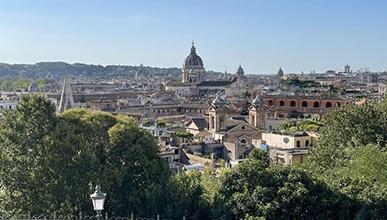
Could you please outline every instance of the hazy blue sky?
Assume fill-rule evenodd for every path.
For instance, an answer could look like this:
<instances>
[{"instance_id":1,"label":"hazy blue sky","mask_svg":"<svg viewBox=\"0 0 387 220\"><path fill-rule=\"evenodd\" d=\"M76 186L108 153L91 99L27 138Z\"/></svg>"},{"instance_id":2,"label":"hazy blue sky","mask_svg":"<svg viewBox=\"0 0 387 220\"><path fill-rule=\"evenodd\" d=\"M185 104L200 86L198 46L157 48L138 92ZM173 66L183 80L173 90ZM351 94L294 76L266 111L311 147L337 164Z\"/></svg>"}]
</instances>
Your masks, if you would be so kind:
<instances>
[{"instance_id":1,"label":"hazy blue sky","mask_svg":"<svg viewBox=\"0 0 387 220\"><path fill-rule=\"evenodd\" d=\"M255 0L165 0L153 1L139 0L133 1L123 0L0 0L0 62L17 63L33 63L41 61L53 61L80 62L98 64L114 64L145 65L166 67L173 66L180 67L189 50L192 40L195 40L198 54L202 57L207 70L235 72L240 63L247 73L274 73L281 66L288 72L309 72L314 69L321 72L330 69L341 70L347 62L356 69L367 66L372 70L387 70L387 0L381 0Z\"/></svg>"}]
</instances>

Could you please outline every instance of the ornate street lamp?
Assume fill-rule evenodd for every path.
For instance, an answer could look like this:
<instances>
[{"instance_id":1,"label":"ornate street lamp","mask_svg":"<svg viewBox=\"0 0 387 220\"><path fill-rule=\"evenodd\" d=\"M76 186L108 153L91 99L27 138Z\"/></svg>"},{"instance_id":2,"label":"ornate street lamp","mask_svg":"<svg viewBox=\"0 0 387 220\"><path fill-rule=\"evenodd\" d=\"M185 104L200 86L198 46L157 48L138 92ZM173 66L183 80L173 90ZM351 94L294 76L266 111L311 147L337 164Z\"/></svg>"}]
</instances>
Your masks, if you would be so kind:
<instances>
[{"instance_id":1,"label":"ornate street lamp","mask_svg":"<svg viewBox=\"0 0 387 220\"><path fill-rule=\"evenodd\" d=\"M106 194L101 192L101 188L98 184L95 189L96 191L92 194L90 196L91 200L92 199L94 210L96 211L97 215L96 214L97 219L100 219L102 217L101 213L104 208L104 204L106 196Z\"/></svg>"}]
</instances>

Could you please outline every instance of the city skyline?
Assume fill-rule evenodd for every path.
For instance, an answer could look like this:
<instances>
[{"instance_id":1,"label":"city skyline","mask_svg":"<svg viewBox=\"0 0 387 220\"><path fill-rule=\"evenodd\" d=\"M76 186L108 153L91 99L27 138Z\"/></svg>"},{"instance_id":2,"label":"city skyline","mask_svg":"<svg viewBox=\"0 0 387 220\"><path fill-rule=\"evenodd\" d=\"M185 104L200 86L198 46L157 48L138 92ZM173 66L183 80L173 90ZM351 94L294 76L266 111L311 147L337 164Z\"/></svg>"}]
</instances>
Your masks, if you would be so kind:
<instances>
[{"instance_id":1,"label":"city skyline","mask_svg":"<svg viewBox=\"0 0 387 220\"><path fill-rule=\"evenodd\" d=\"M284 1L259 2L251 1L188 1L184 2L176 1L149 1L143 2L114 0L108 3L101 1L58 1L54 3L46 0L40 0L32 2L19 0L13 1L0 1L0 31L4 34L0 35L0 62L9 63L31 63L47 61L60 61L72 63L139 65L165 67L181 67L193 40L207 70L235 72L241 64L247 74L256 73L276 73L281 66L286 72L307 73L313 70L323 72L329 69L340 70L348 63L353 69L368 68L372 71L387 71L387 54L382 52L387 50L387 31L383 28L387 22L387 15L382 13L387 7L387 3L380 1L363 2L341 1L297 1L297 3Z\"/></svg>"}]
</instances>

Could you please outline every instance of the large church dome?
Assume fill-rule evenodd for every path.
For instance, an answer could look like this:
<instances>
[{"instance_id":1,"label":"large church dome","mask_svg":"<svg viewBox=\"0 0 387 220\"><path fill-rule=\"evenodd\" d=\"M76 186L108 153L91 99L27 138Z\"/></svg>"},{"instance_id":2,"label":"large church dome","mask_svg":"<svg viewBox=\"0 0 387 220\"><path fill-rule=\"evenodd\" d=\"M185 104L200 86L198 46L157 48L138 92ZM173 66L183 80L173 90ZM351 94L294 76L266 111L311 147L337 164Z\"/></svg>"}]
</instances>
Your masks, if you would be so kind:
<instances>
[{"instance_id":1,"label":"large church dome","mask_svg":"<svg viewBox=\"0 0 387 220\"><path fill-rule=\"evenodd\" d=\"M236 73L238 77L243 77L244 75L244 71L242 67L241 66L240 64Z\"/></svg>"},{"instance_id":2,"label":"large church dome","mask_svg":"<svg viewBox=\"0 0 387 220\"><path fill-rule=\"evenodd\" d=\"M203 62L201 58L201 57L196 54L196 49L194 45L194 43L192 43L191 51L189 55L188 55L184 61L183 66L184 69L200 68L204 68Z\"/></svg>"}]
</instances>

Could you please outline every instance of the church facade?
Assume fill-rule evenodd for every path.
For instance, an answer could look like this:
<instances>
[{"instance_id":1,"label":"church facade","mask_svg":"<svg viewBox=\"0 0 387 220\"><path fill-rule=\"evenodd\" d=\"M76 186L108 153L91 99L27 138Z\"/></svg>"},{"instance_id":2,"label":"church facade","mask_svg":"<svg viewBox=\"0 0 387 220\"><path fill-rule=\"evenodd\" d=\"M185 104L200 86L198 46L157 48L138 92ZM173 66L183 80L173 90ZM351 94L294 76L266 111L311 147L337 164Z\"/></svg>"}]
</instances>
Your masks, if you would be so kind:
<instances>
[{"instance_id":1,"label":"church facade","mask_svg":"<svg viewBox=\"0 0 387 220\"><path fill-rule=\"evenodd\" d=\"M208 130L213 136L214 140L218 140L225 146L227 158L231 161L244 160L253 147L258 147L262 138L262 133L265 129L266 115L266 107L263 101L259 95L254 99L249 109L249 113L248 117L230 114L227 107L227 101L218 95L212 102L209 109L208 124L209 122Z\"/></svg>"}]
</instances>

